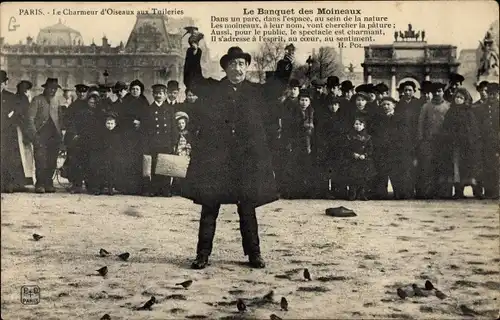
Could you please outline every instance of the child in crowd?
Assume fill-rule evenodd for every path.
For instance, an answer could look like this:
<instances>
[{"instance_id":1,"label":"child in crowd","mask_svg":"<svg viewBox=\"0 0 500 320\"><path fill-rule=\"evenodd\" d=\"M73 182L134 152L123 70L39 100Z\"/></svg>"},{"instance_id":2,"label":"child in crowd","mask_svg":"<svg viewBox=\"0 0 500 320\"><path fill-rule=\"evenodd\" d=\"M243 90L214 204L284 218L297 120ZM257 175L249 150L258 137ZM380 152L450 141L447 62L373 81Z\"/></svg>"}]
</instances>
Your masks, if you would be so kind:
<instances>
[{"instance_id":1,"label":"child in crowd","mask_svg":"<svg viewBox=\"0 0 500 320\"><path fill-rule=\"evenodd\" d=\"M184 112L176 112L175 117L177 123L178 135L177 141L175 147L175 154L183 156L189 157L191 152L191 142L190 133L187 126L188 126L189 118L188 114Z\"/></svg>"},{"instance_id":2,"label":"child in crowd","mask_svg":"<svg viewBox=\"0 0 500 320\"><path fill-rule=\"evenodd\" d=\"M372 139L370 135L366 133L366 119L362 117L356 117L354 122L353 129L346 137L346 158L348 159L347 168L347 175L348 179L347 183L349 188L349 200L354 200L358 199L364 201L368 200L366 193L368 185L375 175L375 170L372 157L373 149Z\"/></svg>"}]
</instances>

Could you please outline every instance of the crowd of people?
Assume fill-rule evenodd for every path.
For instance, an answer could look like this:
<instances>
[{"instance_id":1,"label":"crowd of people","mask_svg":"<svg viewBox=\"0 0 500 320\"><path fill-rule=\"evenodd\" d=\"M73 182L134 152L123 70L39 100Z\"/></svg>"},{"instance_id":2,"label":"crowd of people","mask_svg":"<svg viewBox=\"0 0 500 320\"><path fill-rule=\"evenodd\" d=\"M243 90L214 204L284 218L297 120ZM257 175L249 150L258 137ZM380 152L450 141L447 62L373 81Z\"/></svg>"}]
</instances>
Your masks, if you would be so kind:
<instances>
[{"instance_id":1,"label":"crowd of people","mask_svg":"<svg viewBox=\"0 0 500 320\"><path fill-rule=\"evenodd\" d=\"M289 78L284 88L278 71L262 87L266 97L262 111L274 168L273 172L281 197L289 199L303 198L365 200L389 199L388 180L392 185L394 199L464 199L464 186L472 186L476 198L499 198L499 84L482 82L476 86L481 98L474 103L469 92L461 86L464 80L461 75L452 74L449 84L423 81L418 89L413 81L402 82L398 89L399 100L390 97L388 86L383 83L354 85L348 80L341 82L337 76L329 76L326 81L314 80L307 86L297 79ZM182 195L182 180L155 174L157 154L173 154L189 157L193 145L197 143L199 125L211 107L200 100L192 88L187 88L185 101L179 102L180 87L177 81L152 85L153 100L150 104L144 94L144 84L138 80L127 83L119 81L113 86L90 86L79 84L75 86L76 100L71 101L63 107L55 95L60 88L57 79L47 78L42 94L29 101L27 94L33 86L29 81L21 81L17 86L17 94L6 91L7 74L2 70L2 192L19 192L25 190L25 178L20 156L20 135L24 144L33 143L36 171L35 193L55 192L53 178L62 141L68 154L61 173L71 182L71 193L88 192L95 195L116 193L153 196ZM144 155L152 155L152 174L146 178L143 173ZM420 99L414 96L420 89Z\"/></svg>"}]
</instances>

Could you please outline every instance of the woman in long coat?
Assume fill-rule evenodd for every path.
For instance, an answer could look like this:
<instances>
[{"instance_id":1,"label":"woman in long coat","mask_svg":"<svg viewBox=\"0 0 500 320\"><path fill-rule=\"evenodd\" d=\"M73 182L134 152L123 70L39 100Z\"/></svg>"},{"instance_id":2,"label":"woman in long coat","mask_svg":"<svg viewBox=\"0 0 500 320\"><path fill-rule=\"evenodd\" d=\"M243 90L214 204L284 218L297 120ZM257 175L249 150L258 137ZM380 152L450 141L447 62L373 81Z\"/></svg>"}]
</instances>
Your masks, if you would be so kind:
<instances>
[{"instance_id":1,"label":"woman in long coat","mask_svg":"<svg viewBox=\"0 0 500 320\"><path fill-rule=\"evenodd\" d=\"M444 119L441 138L442 143L441 158L442 160L438 172L441 182L448 183L452 182L455 188L454 199L464 198L464 186L469 185L476 189L481 170L481 143L479 127L474 113L472 109L472 99L470 93L464 88L458 88L453 96L450 108L446 114ZM478 198L483 193L478 190L474 190Z\"/></svg>"},{"instance_id":2,"label":"woman in long coat","mask_svg":"<svg viewBox=\"0 0 500 320\"><path fill-rule=\"evenodd\" d=\"M117 189L123 193L135 195L142 193L143 178L142 177L142 165L143 147L142 135L140 130L141 120L149 105L148 99L144 96L144 84L138 80L135 80L130 83L130 93L125 97L123 102L120 107L116 107L118 115L118 122L122 140L121 159L118 171L120 174L116 183Z\"/></svg>"}]
</instances>

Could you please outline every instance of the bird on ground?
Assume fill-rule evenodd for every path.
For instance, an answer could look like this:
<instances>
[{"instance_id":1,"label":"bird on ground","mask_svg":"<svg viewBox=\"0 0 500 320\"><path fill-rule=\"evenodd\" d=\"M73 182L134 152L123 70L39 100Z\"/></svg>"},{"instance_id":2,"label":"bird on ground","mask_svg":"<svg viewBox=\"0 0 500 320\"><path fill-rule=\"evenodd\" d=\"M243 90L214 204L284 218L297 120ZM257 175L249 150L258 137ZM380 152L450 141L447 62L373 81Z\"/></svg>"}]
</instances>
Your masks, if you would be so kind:
<instances>
[{"instance_id":1,"label":"bird on ground","mask_svg":"<svg viewBox=\"0 0 500 320\"><path fill-rule=\"evenodd\" d=\"M35 233L32 235L34 240L37 241L38 241L43 238L45 237Z\"/></svg>"},{"instance_id":2,"label":"bird on ground","mask_svg":"<svg viewBox=\"0 0 500 320\"><path fill-rule=\"evenodd\" d=\"M106 250L102 248L99 250L99 254L101 257L105 257L109 255L110 253Z\"/></svg>"},{"instance_id":3,"label":"bird on ground","mask_svg":"<svg viewBox=\"0 0 500 320\"><path fill-rule=\"evenodd\" d=\"M461 311L464 315L471 316L479 315L479 313L474 310L470 308L463 304L459 306Z\"/></svg>"},{"instance_id":4,"label":"bird on ground","mask_svg":"<svg viewBox=\"0 0 500 320\"><path fill-rule=\"evenodd\" d=\"M407 294L402 288L398 288L397 291L398 296L402 299L406 299L407 298Z\"/></svg>"},{"instance_id":5,"label":"bird on ground","mask_svg":"<svg viewBox=\"0 0 500 320\"><path fill-rule=\"evenodd\" d=\"M270 316L270 320L281 320L283 319L274 314L271 314Z\"/></svg>"},{"instance_id":6,"label":"bird on ground","mask_svg":"<svg viewBox=\"0 0 500 320\"><path fill-rule=\"evenodd\" d=\"M306 280L310 281L312 280L311 277L309 270L306 267L303 272L303 275Z\"/></svg>"},{"instance_id":7,"label":"bird on ground","mask_svg":"<svg viewBox=\"0 0 500 320\"><path fill-rule=\"evenodd\" d=\"M136 309L139 310L151 310L152 306L157 302L155 297L153 295L144 305Z\"/></svg>"},{"instance_id":8,"label":"bird on ground","mask_svg":"<svg viewBox=\"0 0 500 320\"><path fill-rule=\"evenodd\" d=\"M176 285L179 285L185 288L186 289L187 289L192 285L193 281L194 280L187 280L185 281L180 283L176 283Z\"/></svg>"},{"instance_id":9,"label":"bird on ground","mask_svg":"<svg viewBox=\"0 0 500 320\"><path fill-rule=\"evenodd\" d=\"M242 299L238 299L237 302L237 308L239 312L244 312L247 308L247 307L243 300Z\"/></svg>"},{"instance_id":10,"label":"bird on ground","mask_svg":"<svg viewBox=\"0 0 500 320\"><path fill-rule=\"evenodd\" d=\"M288 302L286 298L284 297L281 298L280 306L282 310L287 311L288 311Z\"/></svg>"},{"instance_id":11,"label":"bird on ground","mask_svg":"<svg viewBox=\"0 0 500 320\"><path fill-rule=\"evenodd\" d=\"M436 297L437 297L442 300L446 298L448 296L441 291L437 289L434 290Z\"/></svg>"},{"instance_id":12,"label":"bird on ground","mask_svg":"<svg viewBox=\"0 0 500 320\"><path fill-rule=\"evenodd\" d=\"M268 292L265 296L264 294L263 300L267 301L271 301L273 300L274 292L272 289L270 292Z\"/></svg>"},{"instance_id":13,"label":"bird on ground","mask_svg":"<svg viewBox=\"0 0 500 320\"><path fill-rule=\"evenodd\" d=\"M124 253L120 253L122 254L117 255L121 260L126 261L127 261L130 256L130 253L126 252Z\"/></svg>"},{"instance_id":14,"label":"bird on ground","mask_svg":"<svg viewBox=\"0 0 500 320\"><path fill-rule=\"evenodd\" d=\"M109 314L105 314L99 319L102 320L111 320L111 318Z\"/></svg>"},{"instance_id":15,"label":"bird on ground","mask_svg":"<svg viewBox=\"0 0 500 320\"><path fill-rule=\"evenodd\" d=\"M425 283L425 289L428 290L433 290L435 288L433 284L428 280Z\"/></svg>"},{"instance_id":16,"label":"bird on ground","mask_svg":"<svg viewBox=\"0 0 500 320\"><path fill-rule=\"evenodd\" d=\"M104 277L105 276L106 276L108 272L108 268L109 267L105 266L101 268L96 270L100 275Z\"/></svg>"},{"instance_id":17,"label":"bird on ground","mask_svg":"<svg viewBox=\"0 0 500 320\"><path fill-rule=\"evenodd\" d=\"M414 283L413 285L412 283L412 287L415 294L415 296L421 297L425 297L429 296L429 292L427 292L421 289L418 285Z\"/></svg>"}]
</instances>

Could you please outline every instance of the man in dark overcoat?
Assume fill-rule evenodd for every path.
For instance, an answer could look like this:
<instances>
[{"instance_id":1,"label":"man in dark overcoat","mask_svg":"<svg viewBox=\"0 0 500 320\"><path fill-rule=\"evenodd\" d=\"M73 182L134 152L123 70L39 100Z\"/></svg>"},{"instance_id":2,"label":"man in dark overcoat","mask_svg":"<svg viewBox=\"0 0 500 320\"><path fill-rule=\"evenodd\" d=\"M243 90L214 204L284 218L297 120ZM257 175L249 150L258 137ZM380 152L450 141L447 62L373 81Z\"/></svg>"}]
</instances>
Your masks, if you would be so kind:
<instances>
[{"instance_id":1,"label":"man in dark overcoat","mask_svg":"<svg viewBox=\"0 0 500 320\"><path fill-rule=\"evenodd\" d=\"M35 192L39 193L43 193L47 192L52 193L56 191L53 185L53 175L57 166L57 159L62 140L62 109L55 96L58 89L61 89L57 78L48 78L42 86L44 89L43 93L33 98L28 111L26 134L28 140L33 141L36 172L36 177Z\"/></svg>"},{"instance_id":2,"label":"man in dark overcoat","mask_svg":"<svg viewBox=\"0 0 500 320\"><path fill-rule=\"evenodd\" d=\"M191 199L196 203L202 205L196 258L192 265L193 269L202 269L206 267L211 253L217 218L221 204L237 204L244 254L249 256L250 267L264 268L265 264L261 256L256 213L256 208L278 199L272 165L272 156L267 144L266 130L264 120L268 111L262 100L262 86L245 81L246 72L251 60L251 56L238 47L231 47L219 61L227 76L220 81L207 79L203 82L203 87L195 90L206 105L212 107L200 109L198 116L202 119L196 142L192 147L191 160L187 173L184 197Z\"/></svg>"},{"instance_id":3,"label":"man in dark overcoat","mask_svg":"<svg viewBox=\"0 0 500 320\"><path fill-rule=\"evenodd\" d=\"M25 175L19 145L18 127L23 125L25 112L22 108L18 97L13 93L6 89L8 81L7 73L4 70L0 71L1 93L1 182L1 192L9 193L21 191L24 191L25 181Z\"/></svg>"},{"instance_id":4,"label":"man in dark overcoat","mask_svg":"<svg viewBox=\"0 0 500 320\"><path fill-rule=\"evenodd\" d=\"M499 118L499 83L487 83L488 99L482 104L476 105L474 109L481 136L482 144L482 171L480 184L484 189L484 197L491 199L498 199L499 195L499 169L500 165Z\"/></svg>"}]
</instances>

